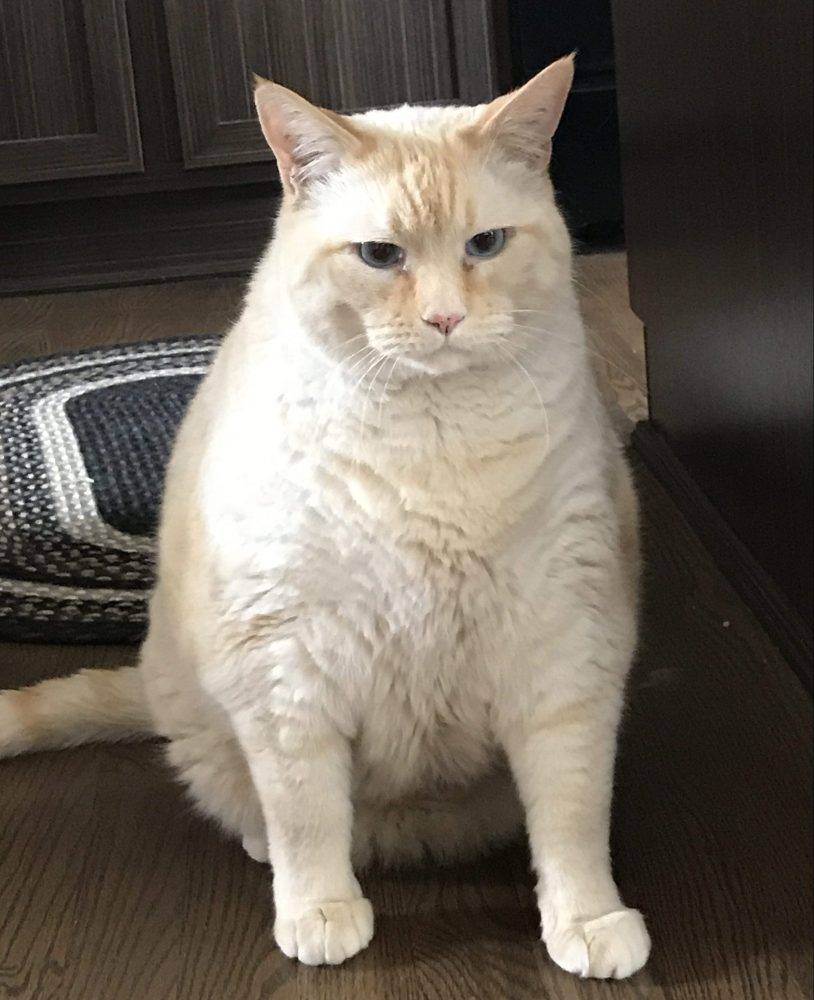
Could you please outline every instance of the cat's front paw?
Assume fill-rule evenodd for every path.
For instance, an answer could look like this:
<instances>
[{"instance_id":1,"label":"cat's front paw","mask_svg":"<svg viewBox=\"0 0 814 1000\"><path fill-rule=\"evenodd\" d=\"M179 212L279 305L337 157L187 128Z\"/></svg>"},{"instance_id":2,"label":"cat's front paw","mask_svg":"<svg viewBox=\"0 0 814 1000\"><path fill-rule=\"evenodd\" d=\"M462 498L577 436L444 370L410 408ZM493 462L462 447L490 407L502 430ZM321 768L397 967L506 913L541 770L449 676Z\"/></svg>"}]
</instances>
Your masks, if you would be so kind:
<instances>
[{"instance_id":1,"label":"cat's front paw","mask_svg":"<svg viewBox=\"0 0 814 1000\"><path fill-rule=\"evenodd\" d=\"M366 947L372 939L374 927L373 911L370 902L363 897L348 901L309 902L302 904L281 908L276 917L274 931L277 944L286 956L297 959L307 965L338 964L351 957Z\"/></svg>"},{"instance_id":2,"label":"cat's front paw","mask_svg":"<svg viewBox=\"0 0 814 1000\"><path fill-rule=\"evenodd\" d=\"M582 977L623 979L638 971L646 963L650 950L650 939L641 914L637 910L625 908L611 912L592 920L583 922L573 921L558 926L544 937L550 957L555 963L565 970Z\"/></svg>"}]
</instances>

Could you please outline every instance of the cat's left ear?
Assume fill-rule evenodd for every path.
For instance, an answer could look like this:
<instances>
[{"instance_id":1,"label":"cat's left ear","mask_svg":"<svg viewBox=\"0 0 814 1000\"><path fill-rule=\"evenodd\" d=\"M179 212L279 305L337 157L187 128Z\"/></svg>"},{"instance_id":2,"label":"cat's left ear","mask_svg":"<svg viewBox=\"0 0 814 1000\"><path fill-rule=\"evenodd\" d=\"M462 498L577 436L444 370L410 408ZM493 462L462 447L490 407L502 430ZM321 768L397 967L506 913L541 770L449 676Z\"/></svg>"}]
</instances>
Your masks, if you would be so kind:
<instances>
[{"instance_id":1,"label":"cat's left ear","mask_svg":"<svg viewBox=\"0 0 814 1000\"><path fill-rule=\"evenodd\" d=\"M343 159L359 152L362 145L362 139L347 118L334 112L317 107L296 93L271 81L255 76L255 101L263 133L275 156L284 188L290 194L296 196L311 182L324 177L337 168Z\"/></svg>"},{"instance_id":2,"label":"cat's left ear","mask_svg":"<svg viewBox=\"0 0 814 1000\"><path fill-rule=\"evenodd\" d=\"M496 99L486 106L475 127L479 136L489 143L501 147L513 158L522 160L537 168L545 169L550 159L552 138L557 127L574 78L574 58L573 54L552 63L517 90Z\"/></svg>"}]
</instances>

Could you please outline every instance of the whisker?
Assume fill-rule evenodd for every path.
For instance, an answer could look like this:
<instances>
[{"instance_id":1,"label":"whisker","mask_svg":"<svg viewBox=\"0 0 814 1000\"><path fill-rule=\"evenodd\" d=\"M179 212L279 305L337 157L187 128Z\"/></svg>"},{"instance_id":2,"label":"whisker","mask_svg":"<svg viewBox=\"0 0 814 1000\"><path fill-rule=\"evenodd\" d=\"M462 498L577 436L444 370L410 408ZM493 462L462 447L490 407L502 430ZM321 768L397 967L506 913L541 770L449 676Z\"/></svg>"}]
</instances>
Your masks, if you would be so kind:
<instances>
[{"instance_id":1,"label":"whisker","mask_svg":"<svg viewBox=\"0 0 814 1000\"><path fill-rule=\"evenodd\" d=\"M335 373L329 381L332 390L336 385L336 381L342 376L347 376L348 380L358 373L376 354L375 349L368 347L360 352L360 356L350 367L340 366L339 370ZM352 396L363 378L365 373L363 373L360 379L355 384L350 385L346 382L341 388L343 391L343 396Z\"/></svg>"},{"instance_id":2,"label":"whisker","mask_svg":"<svg viewBox=\"0 0 814 1000\"><path fill-rule=\"evenodd\" d=\"M530 313L544 316L549 314L542 310L525 308L523 309L515 309L507 310L508 313ZM525 327L528 329L538 330L546 333L552 336L558 336L563 340L562 335L546 327ZM590 326L586 325L583 328L587 338L594 340L600 337ZM522 328L522 324L515 324L518 328Z\"/></svg>"},{"instance_id":3,"label":"whisker","mask_svg":"<svg viewBox=\"0 0 814 1000\"><path fill-rule=\"evenodd\" d=\"M351 377L368 363L378 353L370 344L366 344L343 362L338 362L337 367L331 374L325 384L323 396L333 393L339 379L343 376ZM315 421L313 433L310 440L312 447L324 432L323 419L324 405L318 408L319 418ZM373 366L376 362L374 360L353 386L344 386L347 396L352 396ZM348 366L347 362L356 358L353 364Z\"/></svg>"},{"instance_id":4,"label":"whisker","mask_svg":"<svg viewBox=\"0 0 814 1000\"><path fill-rule=\"evenodd\" d=\"M356 461L361 461L360 453L366 437L369 428L366 422L366 412L371 393L389 357L388 355L382 355L377 367L374 361L374 372L373 377L365 395L360 421L360 437L358 443L358 449Z\"/></svg>"},{"instance_id":5,"label":"whisker","mask_svg":"<svg viewBox=\"0 0 814 1000\"><path fill-rule=\"evenodd\" d=\"M632 382L640 392L646 394L646 390L633 373L623 368L602 353L585 342L564 337L556 332L544 328L527 326L520 324L514 324L513 329L526 335L531 340L529 333L541 333L573 346L581 346L590 354L600 359L611 368L623 375Z\"/></svg>"},{"instance_id":6,"label":"whisker","mask_svg":"<svg viewBox=\"0 0 814 1000\"><path fill-rule=\"evenodd\" d=\"M350 356L353 358L361 355L354 364L344 369L341 373L350 375L358 370L370 356L376 353L373 347L369 346L360 350L357 355Z\"/></svg>"},{"instance_id":7,"label":"whisker","mask_svg":"<svg viewBox=\"0 0 814 1000\"><path fill-rule=\"evenodd\" d=\"M549 415L538 386L528 371L516 357L512 354L508 348L503 345L498 343L496 345L504 354L524 375L529 382L537 397L542 413L544 423L545 437L545 447L543 461L547 457L550 451L551 441L551 435Z\"/></svg>"},{"instance_id":8,"label":"whisker","mask_svg":"<svg viewBox=\"0 0 814 1000\"><path fill-rule=\"evenodd\" d=\"M348 357L339 356L333 351L328 352L339 367L358 354L368 345L366 333L355 335L355 336L344 342L340 347L345 348L359 340L364 340L365 342L362 348L352 354Z\"/></svg>"},{"instance_id":9,"label":"whisker","mask_svg":"<svg viewBox=\"0 0 814 1000\"><path fill-rule=\"evenodd\" d=\"M376 355L373 360L353 386L350 391L350 394L355 394L369 373L375 368L377 364L383 357L371 347L371 353ZM365 359L365 360L369 360L369 354ZM361 362L359 366L360 367L365 362Z\"/></svg>"},{"instance_id":10,"label":"whisker","mask_svg":"<svg viewBox=\"0 0 814 1000\"><path fill-rule=\"evenodd\" d=\"M338 358L334 359L336 363L334 369L330 374L324 386L324 391L326 394L331 391L343 375L349 375L357 368L357 364L349 365L350 362L369 351L374 351L369 343L365 343L361 348L345 358ZM367 339L365 333L355 337L345 343L350 343L354 340L361 338Z\"/></svg>"},{"instance_id":11,"label":"whisker","mask_svg":"<svg viewBox=\"0 0 814 1000\"><path fill-rule=\"evenodd\" d=\"M583 282L579 280L576 276L572 275L571 279L573 284L577 286L593 298L604 307L609 309L613 308L610 297L607 295L601 295L594 289L590 287Z\"/></svg>"},{"instance_id":12,"label":"whisker","mask_svg":"<svg viewBox=\"0 0 814 1000\"><path fill-rule=\"evenodd\" d=\"M382 411L383 405L391 379L398 364L399 360L398 356L394 356L393 363L386 379L385 384L380 397L378 416L379 425L381 426L382 422Z\"/></svg>"}]
</instances>

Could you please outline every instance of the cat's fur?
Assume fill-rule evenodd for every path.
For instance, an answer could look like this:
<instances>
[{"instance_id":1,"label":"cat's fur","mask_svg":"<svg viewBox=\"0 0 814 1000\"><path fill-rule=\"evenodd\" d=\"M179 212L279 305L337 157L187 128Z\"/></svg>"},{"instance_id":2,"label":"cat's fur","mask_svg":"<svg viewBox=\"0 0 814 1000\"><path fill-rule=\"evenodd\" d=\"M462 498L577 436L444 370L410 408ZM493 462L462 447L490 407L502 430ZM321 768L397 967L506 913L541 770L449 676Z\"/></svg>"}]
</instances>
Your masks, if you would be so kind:
<instances>
[{"instance_id":1,"label":"cat's fur","mask_svg":"<svg viewBox=\"0 0 814 1000\"><path fill-rule=\"evenodd\" d=\"M596 394L572 286L570 244L547 179L548 148L573 76L571 59L556 63L518 92L479 108L401 108L342 119L265 80L256 89L262 127L278 159L285 192L273 242L255 272L242 317L228 336L183 422L169 467L160 534L159 575L139 669L90 672L0 696L0 753L150 732L166 737L169 759L199 805L258 858L273 862L277 941L285 953L309 963L339 962L366 946L373 933L372 913L353 871L369 860L453 859L514 837L525 818L539 884L543 936L555 962L580 975L625 977L645 963L650 945L640 914L623 906L609 871L608 828L616 732L636 634L636 505L626 465ZM381 271L364 265L353 246L365 240L388 240L406 249L405 266ZM462 247L475 232L509 226L506 248L492 260L467 260ZM437 311L467 315L448 338L422 319Z\"/></svg>"}]
</instances>

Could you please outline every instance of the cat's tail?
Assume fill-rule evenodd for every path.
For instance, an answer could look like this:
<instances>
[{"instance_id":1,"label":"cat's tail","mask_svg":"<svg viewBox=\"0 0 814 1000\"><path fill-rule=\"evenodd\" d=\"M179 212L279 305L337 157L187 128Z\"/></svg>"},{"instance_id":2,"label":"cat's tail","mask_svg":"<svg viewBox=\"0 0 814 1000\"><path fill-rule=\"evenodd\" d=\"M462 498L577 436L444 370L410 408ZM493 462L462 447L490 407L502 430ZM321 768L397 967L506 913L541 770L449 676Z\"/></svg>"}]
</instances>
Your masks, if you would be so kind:
<instances>
[{"instance_id":1,"label":"cat's tail","mask_svg":"<svg viewBox=\"0 0 814 1000\"><path fill-rule=\"evenodd\" d=\"M61 748L94 742L110 742L143 739L153 736L154 731L139 669L134 666L110 670L86 669L67 677L50 679L24 689L0 691L0 758L41 750Z\"/></svg>"}]
</instances>

